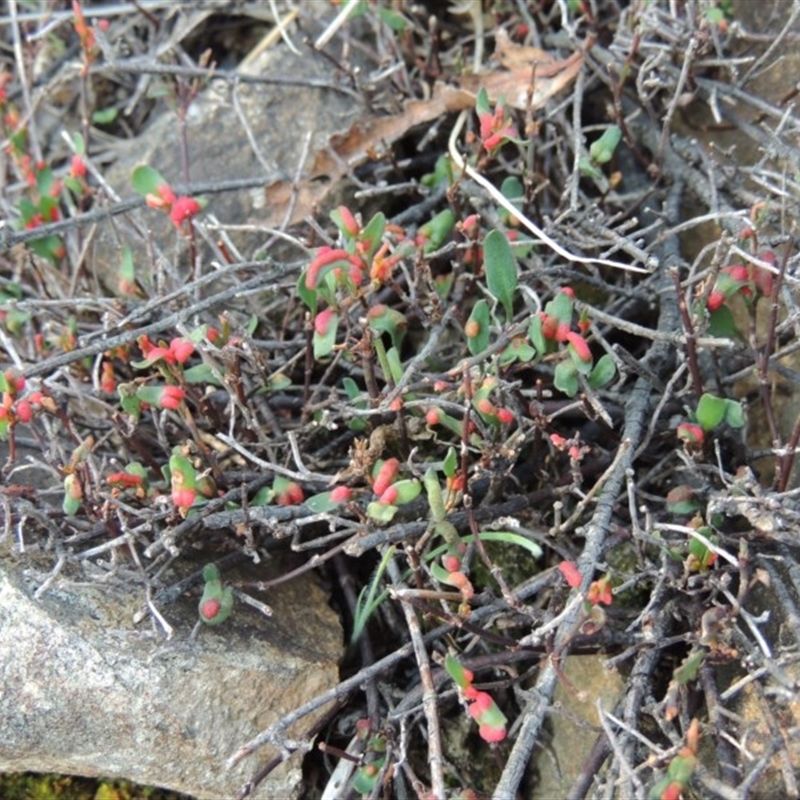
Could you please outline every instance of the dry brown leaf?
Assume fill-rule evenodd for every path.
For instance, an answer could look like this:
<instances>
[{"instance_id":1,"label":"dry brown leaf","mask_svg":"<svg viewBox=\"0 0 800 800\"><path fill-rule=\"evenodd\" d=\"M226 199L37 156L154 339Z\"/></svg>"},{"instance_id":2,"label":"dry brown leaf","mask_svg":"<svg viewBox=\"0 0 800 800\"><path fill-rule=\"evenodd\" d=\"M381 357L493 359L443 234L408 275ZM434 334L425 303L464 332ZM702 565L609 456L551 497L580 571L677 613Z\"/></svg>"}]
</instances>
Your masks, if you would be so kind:
<instances>
[{"instance_id":1,"label":"dry brown leaf","mask_svg":"<svg viewBox=\"0 0 800 800\"><path fill-rule=\"evenodd\" d=\"M502 98L510 105L520 109L528 108L529 89L533 84L532 108L539 108L550 98L565 88L575 79L583 64L583 53L578 51L565 60L557 60L542 51L513 44L498 37L498 53L501 64L514 65L511 70L502 69L463 78L460 86L437 84L430 99L409 101L400 114L383 117L370 117L356 123L345 133L332 135L327 147L316 152L311 163L304 172L308 176L296 187L288 181L276 181L265 188L266 205L269 210L265 224L272 227L282 224L289 203L294 202L288 225L292 225L313 214L335 184L352 170L371 159L381 158L391 145L414 127L432 122L441 116L474 107L477 90L485 88L491 102L496 103Z\"/></svg>"}]
</instances>

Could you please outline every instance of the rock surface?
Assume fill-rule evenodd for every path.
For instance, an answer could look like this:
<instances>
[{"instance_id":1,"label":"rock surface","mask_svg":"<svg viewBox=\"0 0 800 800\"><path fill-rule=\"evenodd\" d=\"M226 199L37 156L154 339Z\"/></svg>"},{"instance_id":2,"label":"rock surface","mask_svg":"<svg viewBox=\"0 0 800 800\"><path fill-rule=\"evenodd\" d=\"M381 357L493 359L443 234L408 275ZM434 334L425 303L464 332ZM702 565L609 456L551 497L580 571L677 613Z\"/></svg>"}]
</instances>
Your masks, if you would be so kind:
<instances>
[{"instance_id":1,"label":"rock surface","mask_svg":"<svg viewBox=\"0 0 800 800\"><path fill-rule=\"evenodd\" d=\"M117 777L177 790L202 798L234 797L259 766L278 754L266 747L227 773L223 764L235 749L287 712L336 683L342 638L338 618L328 607L324 594L312 578L285 583L266 598L275 612L270 619L238 601L230 619L217 628L202 627L195 639L188 638L197 617L197 592L162 611L177 633L170 641L145 623L137 628L130 622L144 594L96 581L57 585L37 600L32 596L37 584L25 576L32 570L7 564L0 570L0 672L3 688L0 704L4 735L0 744L0 771L51 771L89 776ZM295 757L278 768L253 796L264 798L299 796L301 758ZM226 576L251 579L259 572L250 564L245 575Z\"/></svg>"}]
</instances>

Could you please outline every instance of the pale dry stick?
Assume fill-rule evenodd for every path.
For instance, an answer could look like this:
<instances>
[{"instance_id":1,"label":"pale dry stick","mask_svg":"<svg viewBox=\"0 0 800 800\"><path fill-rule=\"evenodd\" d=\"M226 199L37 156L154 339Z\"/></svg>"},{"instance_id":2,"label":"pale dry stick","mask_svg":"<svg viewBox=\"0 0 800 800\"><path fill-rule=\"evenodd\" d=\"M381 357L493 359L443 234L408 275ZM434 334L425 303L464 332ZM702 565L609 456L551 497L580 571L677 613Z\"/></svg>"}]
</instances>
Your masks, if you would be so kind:
<instances>
[{"instance_id":1,"label":"pale dry stick","mask_svg":"<svg viewBox=\"0 0 800 800\"><path fill-rule=\"evenodd\" d=\"M644 788L634 769L630 764L619 742L615 732L613 731L609 722L613 718L610 713L603 708L601 698L598 697L595 702L598 719L608 741L610 750L616 758L616 762L620 768L620 772L625 775L630 785L635 786L638 792L643 793Z\"/></svg>"},{"instance_id":2,"label":"pale dry stick","mask_svg":"<svg viewBox=\"0 0 800 800\"><path fill-rule=\"evenodd\" d=\"M428 759L431 776L431 795L436 798L446 797L443 772L443 761L436 689L431 671L430 662L419 623L413 605L406 600L401 599L401 604L413 646L423 688L422 706L427 723L428 743ZM402 577L395 561L392 557L388 564L388 571L394 586L402 586Z\"/></svg>"},{"instance_id":3,"label":"pale dry stick","mask_svg":"<svg viewBox=\"0 0 800 800\"><path fill-rule=\"evenodd\" d=\"M52 585L60 573L66 561L66 555L63 553L59 555L57 562L47 577L34 593L34 598L39 600Z\"/></svg>"},{"instance_id":4,"label":"pale dry stick","mask_svg":"<svg viewBox=\"0 0 800 800\"><path fill-rule=\"evenodd\" d=\"M125 2L84 9L85 15L89 20L98 17L107 18L124 15L140 14L142 11L151 12L176 5L174 0L140 0L135 5L128 0ZM17 22L38 22L47 18L47 22L35 31L26 35L25 42L31 42L43 38L64 22L74 20L74 13L70 10L56 10L49 6L40 11L25 11L16 15ZM0 16L0 27L9 24L12 20L12 16Z\"/></svg>"},{"instance_id":5,"label":"pale dry stick","mask_svg":"<svg viewBox=\"0 0 800 800\"><path fill-rule=\"evenodd\" d=\"M346 22L359 4L361 0L348 0L345 6L343 6L339 13L314 43L314 49L319 50L326 45Z\"/></svg>"},{"instance_id":6,"label":"pale dry stick","mask_svg":"<svg viewBox=\"0 0 800 800\"><path fill-rule=\"evenodd\" d=\"M520 640L518 645L519 647L532 646L538 646L548 636L559 627L564 620L570 619L585 600L585 595L581 592L576 592L574 596L567 604L561 613L548 622L542 625Z\"/></svg>"},{"instance_id":7,"label":"pale dry stick","mask_svg":"<svg viewBox=\"0 0 800 800\"><path fill-rule=\"evenodd\" d=\"M685 534L690 536L698 541L711 552L720 556L733 566L738 568L739 564L738 559L726 550L713 543L706 537L698 531L688 526L666 523L660 523L656 526L661 529Z\"/></svg>"},{"instance_id":8,"label":"pale dry stick","mask_svg":"<svg viewBox=\"0 0 800 800\"><path fill-rule=\"evenodd\" d=\"M242 106L239 95L239 88L240 84L237 80L231 87L231 98L234 110L247 139L251 149L257 160L261 165L266 175L273 174L277 171L276 165L269 163L258 142ZM265 184L268 179L265 178Z\"/></svg>"},{"instance_id":9,"label":"pale dry stick","mask_svg":"<svg viewBox=\"0 0 800 800\"><path fill-rule=\"evenodd\" d=\"M288 33L287 26L298 16L299 12L296 8L291 10L283 19L279 14L275 0L269 0L270 8L275 19L275 23L281 38L290 50L296 55L302 55L300 51L294 43Z\"/></svg>"},{"instance_id":10,"label":"pale dry stick","mask_svg":"<svg viewBox=\"0 0 800 800\"><path fill-rule=\"evenodd\" d=\"M575 88L573 92L573 147L574 155L573 166L570 183L570 196L569 211L578 211L581 158L584 150L581 124L583 92L585 81L585 70L580 70L576 79Z\"/></svg>"},{"instance_id":11,"label":"pale dry stick","mask_svg":"<svg viewBox=\"0 0 800 800\"><path fill-rule=\"evenodd\" d=\"M264 460L254 454L241 445L235 438L223 433L217 433L216 438L226 444L252 463L261 468L289 478L296 481L313 480L318 480L329 484L335 482L335 476L306 471L302 472L296 472Z\"/></svg>"},{"instance_id":12,"label":"pale dry stick","mask_svg":"<svg viewBox=\"0 0 800 800\"><path fill-rule=\"evenodd\" d=\"M146 603L149 610L153 617L161 626L164 631L167 640L171 640L174 634L174 629L161 614L156 607L150 596L150 588L148 585Z\"/></svg>"},{"instance_id":13,"label":"pale dry stick","mask_svg":"<svg viewBox=\"0 0 800 800\"><path fill-rule=\"evenodd\" d=\"M632 443L628 440L624 440L618 448L614 459L609 466L597 480L589 491L579 502L570 517L560 525L552 528L548 531L548 535L552 536L569 531L578 520L586 507L602 487L609 476L617 469L620 462L625 456Z\"/></svg>"},{"instance_id":14,"label":"pale dry stick","mask_svg":"<svg viewBox=\"0 0 800 800\"><path fill-rule=\"evenodd\" d=\"M657 267L656 259L652 259L647 268L642 268L620 262L604 259L579 256L568 251L545 233L509 201L492 184L465 161L458 149L457 142L467 118L468 111L462 111L459 116L450 134L448 145L448 151L454 164L487 192L493 200L516 219L543 244L570 262L611 267L643 274L651 274L653 268Z\"/></svg>"},{"instance_id":15,"label":"pale dry stick","mask_svg":"<svg viewBox=\"0 0 800 800\"><path fill-rule=\"evenodd\" d=\"M757 70L759 70L771 58L776 49L780 47L787 35L791 32L800 14L800 0L793 0L791 13L782 29L767 49L751 66L738 82L736 88L742 89ZM767 69L771 69L775 66L771 63Z\"/></svg>"},{"instance_id":16,"label":"pale dry stick","mask_svg":"<svg viewBox=\"0 0 800 800\"><path fill-rule=\"evenodd\" d=\"M16 75L21 88L25 110L25 123L27 127L28 139L35 162L42 162L42 155L37 133L30 88L25 67L26 61L22 49L22 40L20 32L17 5L17 0L10 0L9 6L13 40L13 47L16 66Z\"/></svg>"},{"instance_id":17,"label":"pale dry stick","mask_svg":"<svg viewBox=\"0 0 800 800\"><path fill-rule=\"evenodd\" d=\"M586 310L592 319L609 325L627 333L645 338L655 342L663 342L676 345L685 345L687 340L686 334L680 333L669 333L646 327L607 313L594 306L583 303L577 301L576 308L579 313ZM697 337L695 340L697 345L711 348L732 349L737 345L731 339L711 337Z\"/></svg>"},{"instance_id":18,"label":"pale dry stick","mask_svg":"<svg viewBox=\"0 0 800 800\"><path fill-rule=\"evenodd\" d=\"M673 390L675 385L681 380L688 369L688 365L684 362L678 366L665 387L653 412L645 435L641 444L634 455L634 460L638 460L639 456L645 453L654 434L663 409L669 401L673 399L674 394Z\"/></svg>"},{"instance_id":19,"label":"pale dry stick","mask_svg":"<svg viewBox=\"0 0 800 800\"><path fill-rule=\"evenodd\" d=\"M0 328L0 343L18 371L23 375L25 371L25 367L18 353L14 344L8 337L3 328Z\"/></svg>"},{"instance_id":20,"label":"pale dry stick","mask_svg":"<svg viewBox=\"0 0 800 800\"><path fill-rule=\"evenodd\" d=\"M723 587L722 592L731 604L731 608L736 610L738 614L745 622L762 651L763 655L768 659L772 659L773 655L770 647L757 625L758 622L764 624L769 621L770 611L766 610L759 616L755 617L742 607L735 597L731 594L729 590Z\"/></svg>"}]
</instances>

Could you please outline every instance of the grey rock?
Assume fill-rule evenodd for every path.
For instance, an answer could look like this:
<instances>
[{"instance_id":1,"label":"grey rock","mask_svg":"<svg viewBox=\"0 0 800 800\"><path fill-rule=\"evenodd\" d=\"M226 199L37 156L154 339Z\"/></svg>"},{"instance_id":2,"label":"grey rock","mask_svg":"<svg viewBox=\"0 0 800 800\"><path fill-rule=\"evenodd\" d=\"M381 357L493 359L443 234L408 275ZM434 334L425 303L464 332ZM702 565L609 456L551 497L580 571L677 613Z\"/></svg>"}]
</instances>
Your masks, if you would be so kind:
<instances>
[{"instance_id":1,"label":"grey rock","mask_svg":"<svg viewBox=\"0 0 800 800\"><path fill-rule=\"evenodd\" d=\"M131 620L145 595L106 582L57 583L38 600L32 596L37 582L24 577L33 573L25 560L14 566L7 560L0 569L0 661L2 737L0 744L0 771L39 771L122 778L182 791L200 798L233 797L259 767L278 753L267 746L228 772L223 765L235 750L284 714L336 683L342 637L338 619L328 606L324 594L312 578L286 583L267 597L275 614L270 619L238 601L230 618L218 628L203 627L194 640L188 637L197 619L195 594L161 610L177 633L170 641L145 623L135 628ZM300 757L293 758L274 771L254 797L297 797L300 792Z\"/></svg>"}]
</instances>

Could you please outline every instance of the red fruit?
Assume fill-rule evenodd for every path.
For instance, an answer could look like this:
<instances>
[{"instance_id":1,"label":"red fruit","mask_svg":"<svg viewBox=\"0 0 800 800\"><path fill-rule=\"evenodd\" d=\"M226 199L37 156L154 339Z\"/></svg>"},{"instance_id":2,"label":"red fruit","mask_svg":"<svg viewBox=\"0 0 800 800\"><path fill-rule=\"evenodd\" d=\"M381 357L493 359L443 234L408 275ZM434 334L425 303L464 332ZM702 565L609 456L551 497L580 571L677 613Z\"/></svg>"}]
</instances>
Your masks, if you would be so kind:
<instances>
[{"instance_id":1,"label":"red fruit","mask_svg":"<svg viewBox=\"0 0 800 800\"><path fill-rule=\"evenodd\" d=\"M563 322L558 325L557 331L556 329L555 339L560 342L564 342L567 341L570 333L570 327L569 323Z\"/></svg>"},{"instance_id":2,"label":"red fruit","mask_svg":"<svg viewBox=\"0 0 800 800\"><path fill-rule=\"evenodd\" d=\"M175 201L176 197L171 187L167 184L163 184L158 187L157 191L164 204L171 206Z\"/></svg>"},{"instance_id":3,"label":"red fruit","mask_svg":"<svg viewBox=\"0 0 800 800\"><path fill-rule=\"evenodd\" d=\"M100 386L102 391L107 394L112 394L116 388L116 384L113 364L107 360L102 366L102 370L100 382Z\"/></svg>"},{"instance_id":4,"label":"red fruit","mask_svg":"<svg viewBox=\"0 0 800 800\"><path fill-rule=\"evenodd\" d=\"M74 154L71 161L70 176L76 178L82 178L86 176L87 170L86 164L82 157L78 154Z\"/></svg>"},{"instance_id":5,"label":"red fruit","mask_svg":"<svg viewBox=\"0 0 800 800\"><path fill-rule=\"evenodd\" d=\"M475 695L473 702L469 706L468 710L473 719L478 719L494 705L491 695L483 691L478 691Z\"/></svg>"},{"instance_id":6,"label":"red fruit","mask_svg":"<svg viewBox=\"0 0 800 800\"><path fill-rule=\"evenodd\" d=\"M747 267L743 265L734 265L723 268L722 272L727 273L735 281L741 283L745 283L749 280L749 276Z\"/></svg>"}]
</instances>

